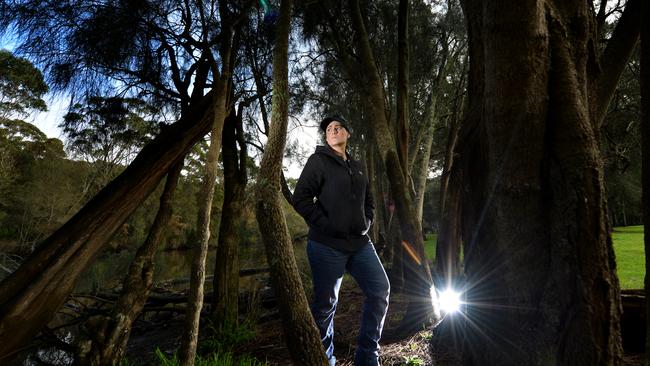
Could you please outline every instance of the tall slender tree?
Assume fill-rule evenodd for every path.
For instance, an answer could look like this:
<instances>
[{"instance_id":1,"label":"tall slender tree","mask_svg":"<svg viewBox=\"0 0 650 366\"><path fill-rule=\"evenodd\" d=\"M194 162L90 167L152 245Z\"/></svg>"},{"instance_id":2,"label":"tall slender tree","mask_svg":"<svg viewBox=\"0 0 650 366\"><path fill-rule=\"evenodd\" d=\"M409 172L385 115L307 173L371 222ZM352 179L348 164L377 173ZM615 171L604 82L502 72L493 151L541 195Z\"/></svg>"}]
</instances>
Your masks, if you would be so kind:
<instances>
[{"instance_id":1,"label":"tall slender tree","mask_svg":"<svg viewBox=\"0 0 650 366\"><path fill-rule=\"evenodd\" d=\"M248 157L242 122L244 103L240 103L237 111L232 108L225 125L223 135L222 154L224 177L224 199L220 223L213 284L213 293L212 322L216 329L228 332L230 327L238 323L239 267L239 247L241 240L239 232L244 205L247 176L247 161Z\"/></svg>"},{"instance_id":2,"label":"tall slender tree","mask_svg":"<svg viewBox=\"0 0 650 366\"><path fill-rule=\"evenodd\" d=\"M291 16L293 4L292 0L282 0L275 32L275 45L273 53L273 88L271 120L267 144L262 158L255 195L256 205L256 216L266 249L267 261L270 267L272 284L278 296L279 306L286 342L294 363L301 365L328 365L318 331L315 326L308 304L295 259L290 235L280 203L280 187L281 167L287 131L289 98L288 81L288 50Z\"/></svg>"},{"instance_id":3,"label":"tall slender tree","mask_svg":"<svg viewBox=\"0 0 650 366\"><path fill-rule=\"evenodd\" d=\"M199 208L198 212L197 227L198 237L193 250L193 257L190 272L190 285L184 331L179 352L180 366L194 365L198 340L201 312L203 305L206 261L210 236L211 213L217 176L218 160L222 141L223 127L230 108L230 89L233 85L231 76L234 59L233 41L234 37L232 15L226 2L219 2L219 14L222 21L221 36L224 41L219 51L221 58L221 70L212 70L216 77L214 81L215 99L214 118L210 136L210 144L205 162L198 204ZM208 39L208 34L204 32L204 41ZM208 73L208 68L203 72Z\"/></svg>"}]
</instances>

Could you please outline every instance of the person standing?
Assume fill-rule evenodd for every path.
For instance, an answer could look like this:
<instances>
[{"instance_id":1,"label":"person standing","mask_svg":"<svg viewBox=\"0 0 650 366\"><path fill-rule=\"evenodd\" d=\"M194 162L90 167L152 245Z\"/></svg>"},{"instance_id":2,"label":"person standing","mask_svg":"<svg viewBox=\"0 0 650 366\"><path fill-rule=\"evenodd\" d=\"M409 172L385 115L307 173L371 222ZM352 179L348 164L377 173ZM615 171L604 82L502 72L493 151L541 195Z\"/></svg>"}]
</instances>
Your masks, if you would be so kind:
<instances>
[{"instance_id":1,"label":"person standing","mask_svg":"<svg viewBox=\"0 0 650 366\"><path fill-rule=\"evenodd\" d=\"M338 301L338 295L344 273L347 269L365 295L365 299L355 357L355 366L379 366L379 342L389 302L390 283L368 234L374 215L374 208L367 178L359 162L355 161L347 152L347 144L350 134L346 121L340 116L324 117L319 126L325 135L327 146L318 146L305 165L296 186L293 196L293 206L309 225L307 252L312 274L313 290L312 313L320 332L323 345L331 366L336 364L334 353L334 317Z\"/></svg>"}]
</instances>

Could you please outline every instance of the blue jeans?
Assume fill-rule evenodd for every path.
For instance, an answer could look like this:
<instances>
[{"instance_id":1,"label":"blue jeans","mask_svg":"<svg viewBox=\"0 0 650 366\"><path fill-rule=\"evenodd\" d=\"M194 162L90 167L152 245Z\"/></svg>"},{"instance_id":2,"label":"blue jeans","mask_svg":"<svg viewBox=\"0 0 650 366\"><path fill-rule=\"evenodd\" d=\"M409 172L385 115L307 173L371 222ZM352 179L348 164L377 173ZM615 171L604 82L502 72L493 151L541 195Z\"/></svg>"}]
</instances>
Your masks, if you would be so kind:
<instances>
[{"instance_id":1,"label":"blue jeans","mask_svg":"<svg viewBox=\"0 0 650 366\"><path fill-rule=\"evenodd\" d=\"M355 359L355 366L379 366L379 343L388 306L390 287L388 278L371 242L354 253L345 253L309 239L307 247L307 253L311 268L312 274L314 296L311 310L320 333L324 348L331 366L335 366L336 360L333 354L334 346L333 342L334 332L333 320L337 305L339 291L345 269L350 273L364 293L365 299Z\"/></svg>"}]
</instances>

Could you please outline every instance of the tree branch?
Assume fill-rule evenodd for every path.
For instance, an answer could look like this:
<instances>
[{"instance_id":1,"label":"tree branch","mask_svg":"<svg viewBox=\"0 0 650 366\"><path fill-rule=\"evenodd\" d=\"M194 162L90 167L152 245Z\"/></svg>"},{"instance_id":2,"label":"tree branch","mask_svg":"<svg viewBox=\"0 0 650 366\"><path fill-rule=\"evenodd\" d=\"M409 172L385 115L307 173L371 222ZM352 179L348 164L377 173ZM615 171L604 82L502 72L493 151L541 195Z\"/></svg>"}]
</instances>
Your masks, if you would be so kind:
<instances>
[{"instance_id":1,"label":"tree branch","mask_svg":"<svg viewBox=\"0 0 650 366\"><path fill-rule=\"evenodd\" d=\"M600 127L621 75L638 41L640 32L641 22L641 10L642 0L629 0L626 5L625 9L600 59L600 63L601 71L596 80L596 90L590 101L594 109L593 123L597 126Z\"/></svg>"}]
</instances>

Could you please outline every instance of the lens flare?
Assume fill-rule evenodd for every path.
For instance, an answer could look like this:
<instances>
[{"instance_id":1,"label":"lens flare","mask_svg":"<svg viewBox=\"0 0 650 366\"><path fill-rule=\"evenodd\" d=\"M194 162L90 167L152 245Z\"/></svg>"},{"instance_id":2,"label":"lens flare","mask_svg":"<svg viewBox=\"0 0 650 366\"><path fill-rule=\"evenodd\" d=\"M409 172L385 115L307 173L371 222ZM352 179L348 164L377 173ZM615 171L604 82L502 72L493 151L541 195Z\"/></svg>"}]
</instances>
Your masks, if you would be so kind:
<instances>
[{"instance_id":1,"label":"lens flare","mask_svg":"<svg viewBox=\"0 0 650 366\"><path fill-rule=\"evenodd\" d=\"M440 309L446 314L451 314L460 311L461 302L459 293L451 289L447 289L440 293L439 298Z\"/></svg>"}]
</instances>

